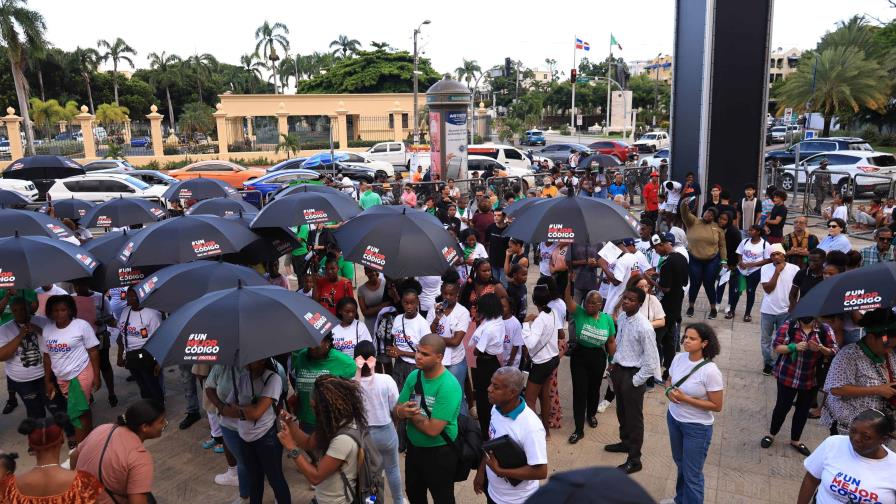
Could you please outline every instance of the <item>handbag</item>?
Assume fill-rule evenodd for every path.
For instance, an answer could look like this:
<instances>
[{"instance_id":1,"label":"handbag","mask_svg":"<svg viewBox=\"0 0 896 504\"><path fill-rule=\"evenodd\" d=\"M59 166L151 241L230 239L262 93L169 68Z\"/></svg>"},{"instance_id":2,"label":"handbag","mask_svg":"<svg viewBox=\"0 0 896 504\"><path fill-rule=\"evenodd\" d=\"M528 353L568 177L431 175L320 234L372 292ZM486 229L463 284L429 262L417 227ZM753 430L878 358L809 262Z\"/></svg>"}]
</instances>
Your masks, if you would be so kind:
<instances>
[{"instance_id":1,"label":"handbag","mask_svg":"<svg viewBox=\"0 0 896 504\"><path fill-rule=\"evenodd\" d=\"M147 351L141 348L140 349L128 350L128 336L127 331L129 323L129 319L132 312L131 308L128 308L128 314L126 317L122 339L124 343L125 353L125 368L136 371L140 370L149 371L153 370L156 364L154 357ZM141 331L141 335L147 331L144 327ZM141 326L142 324L142 313L141 316ZM147 335L143 337L148 337L148 333Z\"/></svg>"},{"instance_id":2,"label":"handbag","mask_svg":"<svg viewBox=\"0 0 896 504\"><path fill-rule=\"evenodd\" d=\"M98 463L98 471L97 478L103 487L106 493L114 504L119 504L123 501L119 501L116 497L123 497L126 503L129 497L117 494L109 490L103 481L103 460L112 436L119 426L115 425L111 430L104 444ZM146 493L147 501L148 504L156 504L157 502L152 493Z\"/></svg>"},{"instance_id":3,"label":"handbag","mask_svg":"<svg viewBox=\"0 0 896 504\"><path fill-rule=\"evenodd\" d=\"M670 392L673 390L678 388L700 368L710 362L708 359L704 359L690 370L686 375L677 381L671 386L665 388L665 396L668 398Z\"/></svg>"}]
</instances>

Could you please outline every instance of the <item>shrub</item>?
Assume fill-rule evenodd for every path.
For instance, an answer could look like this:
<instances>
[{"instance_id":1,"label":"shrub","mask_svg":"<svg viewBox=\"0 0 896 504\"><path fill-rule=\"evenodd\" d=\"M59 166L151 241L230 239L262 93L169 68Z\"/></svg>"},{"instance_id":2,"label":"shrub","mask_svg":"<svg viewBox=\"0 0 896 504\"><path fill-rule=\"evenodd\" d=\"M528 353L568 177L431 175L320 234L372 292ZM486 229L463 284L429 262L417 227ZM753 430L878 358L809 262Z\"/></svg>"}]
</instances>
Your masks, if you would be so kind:
<instances>
[{"instance_id":1,"label":"shrub","mask_svg":"<svg viewBox=\"0 0 896 504\"><path fill-rule=\"evenodd\" d=\"M270 160L266 157L257 157L255 158L231 158L231 162L235 163L242 166L263 166L276 164Z\"/></svg>"},{"instance_id":2,"label":"shrub","mask_svg":"<svg viewBox=\"0 0 896 504\"><path fill-rule=\"evenodd\" d=\"M146 164L139 167L139 169L146 170L160 170L160 165L157 160L153 160Z\"/></svg>"},{"instance_id":3,"label":"shrub","mask_svg":"<svg viewBox=\"0 0 896 504\"><path fill-rule=\"evenodd\" d=\"M53 141L35 145L35 155L49 155L72 156L84 153L83 143L76 141Z\"/></svg>"},{"instance_id":4,"label":"shrub","mask_svg":"<svg viewBox=\"0 0 896 504\"><path fill-rule=\"evenodd\" d=\"M376 144L381 142L376 140L351 140L347 143L349 147L371 147Z\"/></svg>"},{"instance_id":5,"label":"shrub","mask_svg":"<svg viewBox=\"0 0 896 504\"><path fill-rule=\"evenodd\" d=\"M176 155L180 154L180 149L176 146L169 146L167 145L163 147L163 154L167 156L168 155Z\"/></svg>"},{"instance_id":6,"label":"shrub","mask_svg":"<svg viewBox=\"0 0 896 504\"><path fill-rule=\"evenodd\" d=\"M563 124L559 129L558 131L560 135L568 136L572 134L571 133L569 126L565 124Z\"/></svg>"}]
</instances>

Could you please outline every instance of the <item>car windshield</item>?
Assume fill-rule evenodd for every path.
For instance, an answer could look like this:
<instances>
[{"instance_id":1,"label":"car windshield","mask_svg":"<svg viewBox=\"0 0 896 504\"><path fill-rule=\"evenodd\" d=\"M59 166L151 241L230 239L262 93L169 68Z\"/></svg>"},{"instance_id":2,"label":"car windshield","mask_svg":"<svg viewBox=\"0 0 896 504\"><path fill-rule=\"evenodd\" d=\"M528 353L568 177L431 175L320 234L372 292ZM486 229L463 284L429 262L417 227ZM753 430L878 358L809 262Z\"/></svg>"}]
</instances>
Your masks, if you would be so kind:
<instances>
[{"instance_id":1,"label":"car windshield","mask_svg":"<svg viewBox=\"0 0 896 504\"><path fill-rule=\"evenodd\" d=\"M650 134L645 134L643 137L643 139L648 140L653 140L658 138L658 135L656 134L648 133Z\"/></svg>"},{"instance_id":2,"label":"car windshield","mask_svg":"<svg viewBox=\"0 0 896 504\"><path fill-rule=\"evenodd\" d=\"M896 166L896 156L888 154L883 154L876 156L868 157L867 160L871 165L879 167L892 167Z\"/></svg>"},{"instance_id":3,"label":"car windshield","mask_svg":"<svg viewBox=\"0 0 896 504\"><path fill-rule=\"evenodd\" d=\"M128 177L124 177L124 180L141 190L145 190L151 187L150 185L134 177L126 176Z\"/></svg>"},{"instance_id":4,"label":"car windshield","mask_svg":"<svg viewBox=\"0 0 896 504\"><path fill-rule=\"evenodd\" d=\"M778 126L771 129L771 132L786 132L787 128L782 126Z\"/></svg>"},{"instance_id":5,"label":"car windshield","mask_svg":"<svg viewBox=\"0 0 896 504\"><path fill-rule=\"evenodd\" d=\"M858 143L850 143L848 146L848 150L859 151L872 151L874 150L869 143L865 142L860 142Z\"/></svg>"}]
</instances>

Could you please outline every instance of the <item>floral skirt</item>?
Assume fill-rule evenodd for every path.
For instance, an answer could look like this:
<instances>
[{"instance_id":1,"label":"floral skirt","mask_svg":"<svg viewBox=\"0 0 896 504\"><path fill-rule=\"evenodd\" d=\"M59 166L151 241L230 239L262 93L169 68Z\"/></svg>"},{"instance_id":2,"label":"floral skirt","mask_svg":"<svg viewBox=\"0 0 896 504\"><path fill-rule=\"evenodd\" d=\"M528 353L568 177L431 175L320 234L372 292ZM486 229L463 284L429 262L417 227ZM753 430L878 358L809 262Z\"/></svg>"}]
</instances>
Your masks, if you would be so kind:
<instances>
[{"instance_id":1,"label":"floral skirt","mask_svg":"<svg viewBox=\"0 0 896 504\"><path fill-rule=\"evenodd\" d=\"M560 429L562 420L562 408L560 402L558 387L558 378L559 365L552 373L548 382L550 387L550 412L549 427L552 429ZM563 339L558 342L559 355L562 359L568 348L567 340Z\"/></svg>"}]
</instances>

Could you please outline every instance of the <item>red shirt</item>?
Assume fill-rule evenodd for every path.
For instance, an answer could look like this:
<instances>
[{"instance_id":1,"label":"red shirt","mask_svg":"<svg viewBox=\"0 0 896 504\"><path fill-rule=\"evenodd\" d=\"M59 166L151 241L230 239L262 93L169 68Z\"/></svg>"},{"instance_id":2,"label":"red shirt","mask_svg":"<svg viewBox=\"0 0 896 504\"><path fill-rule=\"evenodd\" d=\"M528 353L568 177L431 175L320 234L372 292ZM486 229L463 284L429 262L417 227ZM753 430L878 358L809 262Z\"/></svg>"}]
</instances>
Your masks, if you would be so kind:
<instances>
[{"instance_id":1,"label":"red shirt","mask_svg":"<svg viewBox=\"0 0 896 504\"><path fill-rule=\"evenodd\" d=\"M494 223L494 213L490 211L486 212L477 211L471 219L471 226L476 232L478 241L486 246L488 242L488 236L487 231L489 226Z\"/></svg>"},{"instance_id":2,"label":"red shirt","mask_svg":"<svg viewBox=\"0 0 896 504\"><path fill-rule=\"evenodd\" d=\"M336 281L332 282L325 277L317 278L316 286L319 297L319 303L333 314L336 315L336 304L344 297L353 297L352 283L344 277L338 277Z\"/></svg>"},{"instance_id":3,"label":"red shirt","mask_svg":"<svg viewBox=\"0 0 896 504\"><path fill-rule=\"evenodd\" d=\"M643 194L645 205L645 211L656 211L659 209L658 196L658 185L652 182L648 182L643 189Z\"/></svg>"}]
</instances>

